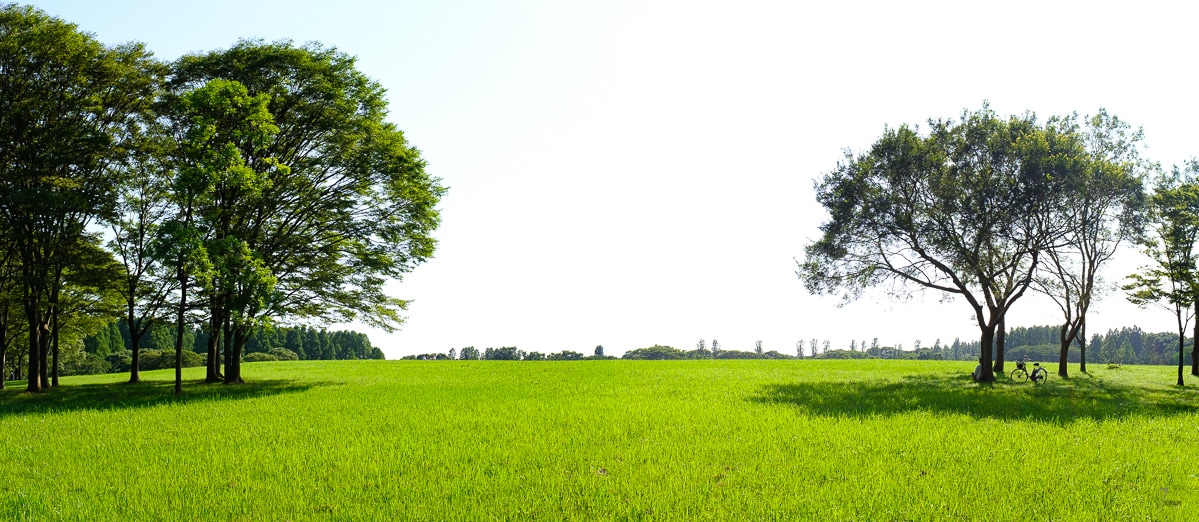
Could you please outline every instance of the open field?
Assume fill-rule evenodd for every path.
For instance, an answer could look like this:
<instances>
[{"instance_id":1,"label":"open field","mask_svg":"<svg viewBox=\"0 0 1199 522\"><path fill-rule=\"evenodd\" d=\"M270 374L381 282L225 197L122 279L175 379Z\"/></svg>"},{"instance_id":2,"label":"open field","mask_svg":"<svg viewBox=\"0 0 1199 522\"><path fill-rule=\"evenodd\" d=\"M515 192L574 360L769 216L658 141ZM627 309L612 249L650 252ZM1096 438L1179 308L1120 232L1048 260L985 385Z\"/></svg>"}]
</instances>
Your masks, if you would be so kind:
<instances>
[{"instance_id":1,"label":"open field","mask_svg":"<svg viewBox=\"0 0 1199 522\"><path fill-rule=\"evenodd\" d=\"M979 387L968 378L973 363L921 361L613 361L561 362L412 361L255 363L244 366L248 386L187 384L181 401L170 396L172 372L145 372L146 385L121 385L124 375L66 378L62 387L40 396L24 395L18 383L0 395L0 520L314 520L635 519L1023 520L1033 508L1039 520L1186 520L1199 511L1199 379L1187 376L1188 388L1174 388L1172 367L1093 368L1094 374L1063 381L1054 375L1045 387L1002 383ZM192 369L184 378L202 379L202 369Z\"/></svg>"}]
</instances>

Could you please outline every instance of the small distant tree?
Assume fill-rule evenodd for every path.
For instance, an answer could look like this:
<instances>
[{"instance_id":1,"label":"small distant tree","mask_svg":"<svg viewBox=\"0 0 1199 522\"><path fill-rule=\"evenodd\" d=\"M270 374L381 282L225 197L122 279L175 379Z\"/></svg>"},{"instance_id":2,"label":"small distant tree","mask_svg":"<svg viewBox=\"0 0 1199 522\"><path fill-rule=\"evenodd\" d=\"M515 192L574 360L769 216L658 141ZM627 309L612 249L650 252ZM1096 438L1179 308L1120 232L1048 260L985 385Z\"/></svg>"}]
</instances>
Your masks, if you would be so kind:
<instances>
[{"instance_id":1,"label":"small distant tree","mask_svg":"<svg viewBox=\"0 0 1199 522\"><path fill-rule=\"evenodd\" d=\"M712 342L712 352L714 356L719 353L720 349L718 340L714 339Z\"/></svg>"},{"instance_id":2,"label":"small distant tree","mask_svg":"<svg viewBox=\"0 0 1199 522\"><path fill-rule=\"evenodd\" d=\"M448 358L452 360L456 360L457 358L457 353L455 349L451 347L448 352Z\"/></svg>"},{"instance_id":3,"label":"small distant tree","mask_svg":"<svg viewBox=\"0 0 1199 522\"><path fill-rule=\"evenodd\" d=\"M1114 359L1120 364L1132 364L1137 361L1131 343L1128 338L1125 338L1119 349L1118 356Z\"/></svg>"},{"instance_id":4,"label":"small distant tree","mask_svg":"<svg viewBox=\"0 0 1199 522\"><path fill-rule=\"evenodd\" d=\"M763 343L762 340L758 340L756 341L755 342L755 353L759 355L763 355L763 346L762 348Z\"/></svg>"},{"instance_id":5,"label":"small distant tree","mask_svg":"<svg viewBox=\"0 0 1199 522\"><path fill-rule=\"evenodd\" d=\"M914 351L918 351L921 349L922 343L919 339L918 339L914 341L913 349Z\"/></svg>"},{"instance_id":6,"label":"small distant tree","mask_svg":"<svg viewBox=\"0 0 1199 522\"><path fill-rule=\"evenodd\" d=\"M804 358L804 341L799 339L796 343L796 352L798 358Z\"/></svg>"},{"instance_id":7,"label":"small distant tree","mask_svg":"<svg viewBox=\"0 0 1199 522\"><path fill-rule=\"evenodd\" d=\"M828 353L830 349L831 343L829 340L824 340L826 341L823 341L822 349L822 353Z\"/></svg>"},{"instance_id":8,"label":"small distant tree","mask_svg":"<svg viewBox=\"0 0 1199 522\"><path fill-rule=\"evenodd\" d=\"M857 351L857 345L856 341L852 340L851 341L850 351Z\"/></svg>"},{"instance_id":9,"label":"small distant tree","mask_svg":"<svg viewBox=\"0 0 1199 522\"><path fill-rule=\"evenodd\" d=\"M460 360L478 360L480 356L479 350L472 346L464 347L460 352Z\"/></svg>"},{"instance_id":10,"label":"small distant tree","mask_svg":"<svg viewBox=\"0 0 1199 522\"><path fill-rule=\"evenodd\" d=\"M604 357L604 349L603 345L598 345L595 347L594 354L595 356L600 358Z\"/></svg>"},{"instance_id":11,"label":"small distant tree","mask_svg":"<svg viewBox=\"0 0 1199 522\"><path fill-rule=\"evenodd\" d=\"M818 351L819 343L818 339L812 338L809 345L813 358L817 355Z\"/></svg>"}]
</instances>

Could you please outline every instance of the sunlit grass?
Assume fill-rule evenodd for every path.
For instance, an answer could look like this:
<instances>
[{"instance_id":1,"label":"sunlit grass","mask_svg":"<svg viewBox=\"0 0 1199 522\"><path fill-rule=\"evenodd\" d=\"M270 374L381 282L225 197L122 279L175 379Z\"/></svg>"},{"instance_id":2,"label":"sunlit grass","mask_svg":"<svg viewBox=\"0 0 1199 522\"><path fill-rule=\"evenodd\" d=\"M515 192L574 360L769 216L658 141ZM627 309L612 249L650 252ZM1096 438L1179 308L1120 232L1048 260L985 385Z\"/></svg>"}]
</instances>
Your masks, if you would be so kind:
<instances>
[{"instance_id":1,"label":"sunlit grass","mask_svg":"<svg viewBox=\"0 0 1199 522\"><path fill-rule=\"evenodd\" d=\"M119 375L65 379L61 388L33 397L12 389L0 394L0 470L0 520L192 520L721 519L1022 520L1030 508L1052 520L1187 520L1199 506L1199 380L1188 376L1188 388L1175 388L1170 367L1099 368L1065 382L1054 375L1045 386L1005 383L980 387L969 379L970 363L910 361L624 361L526 362L398 361L257 363L245 365L247 386L187 384L182 400L170 396L173 372L144 372L145 385L127 385ZM184 374L193 381L203 378L200 369Z\"/></svg>"}]
</instances>

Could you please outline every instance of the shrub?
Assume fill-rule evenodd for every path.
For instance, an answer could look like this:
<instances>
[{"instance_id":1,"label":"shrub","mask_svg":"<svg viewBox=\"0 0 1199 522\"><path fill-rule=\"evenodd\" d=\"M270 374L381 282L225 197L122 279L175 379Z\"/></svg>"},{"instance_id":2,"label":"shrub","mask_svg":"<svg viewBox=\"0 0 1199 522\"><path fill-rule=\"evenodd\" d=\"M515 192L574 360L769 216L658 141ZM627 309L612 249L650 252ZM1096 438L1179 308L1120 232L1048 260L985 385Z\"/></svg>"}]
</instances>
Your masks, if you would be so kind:
<instances>
[{"instance_id":1,"label":"shrub","mask_svg":"<svg viewBox=\"0 0 1199 522\"><path fill-rule=\"evenodd\" d=\"M485 349L483 356L484 360L520 360L522 355L516 347L510 347L492 348L490 347Z\"/></svg>"},{"instance_id":2,"label":"shrub","mask_svg":"<svg viewBox=\"0 0 1199 522\"><path fill-rule=\"evenodd\" d=\"M623 355L623 359L646 360L686 359L685 352L672 347L659 345L655 345L650 347L637 349L627 352Z\"/></svg>"},{"instance_id":3,"label":"shrub","mask_svg":"<svg viewBox=\"0 0 1199 522\"><path fill-rule=\"evenodd\" d=\"M552 353L546 357L549 360L579 360L583 359L583 354L579 352L576 352L568 350L565 350L559 353Z\"/></svg>"},{"instance_id":4,"label":"shrub","mask_svg":"<svg viewBox=\"0 0 1199 522\"><path fill-rule=\"evenodd\" d=\"M108 373L111 368L111 364L103 357L95 353L83 353L81 357L72 360L62 365L61 371L62 375L84 375Z\"/></svg>"},{"instance_id":5,"label":"shrub","mask_svg":"<svg viewBox=\"0 0 1199 522\"><path fill-rule=\"evenodd\" d=\"M283 361L294 361L299 359L298 354L291 350L280 347L270 349L269 354L273 356L278 360Z\"/></svg>"},{"instance_id":6,"label":"shrub","mask_svg":"<svg viewBox=\"0 0 1199 522\"><path fill-rule=\"evenodd\" d=\"M140 370L144 371L164 369L170 369L175 367L175 354L174 350L166 350L142 349L139 358L139 366ZM184 350L182 354L181 367L199 367L205 365L205 356L190 350Z\"/></svg>"},{"instance_id":7,"label":"shrub","mask_svg":"<svg viewBox=\"0 0 1199 522\"><path fill-rule=\"evenodd\" d=\"M105 361L110 364L110 371L115 372L126 372L130 371L132 364L132 352L129 350L124 350L112 353L111 353L105 357Z\"/></svg>"},{"instance_id":8,"label":"shrub","mask_svg":"<svg viewBox=\"0 0 1199 522\"><path fill-rule=\"evenodd\" d=\"M242 360L247 363L256 362L277 361L280 359L270 353L256 352L254 353L250 353L243 356Z\"/></svg>"},{"instance_id":9,"label":"shrub","mask_svg":"<svg viewBox=\"0 0 1199 522\"><path fill-rule=\"evenodd\" d=\"M524 360L530 361L535 360L545 360L546 356L539 352L530 352L526 355Z\"/></svg>"}]
</instances>

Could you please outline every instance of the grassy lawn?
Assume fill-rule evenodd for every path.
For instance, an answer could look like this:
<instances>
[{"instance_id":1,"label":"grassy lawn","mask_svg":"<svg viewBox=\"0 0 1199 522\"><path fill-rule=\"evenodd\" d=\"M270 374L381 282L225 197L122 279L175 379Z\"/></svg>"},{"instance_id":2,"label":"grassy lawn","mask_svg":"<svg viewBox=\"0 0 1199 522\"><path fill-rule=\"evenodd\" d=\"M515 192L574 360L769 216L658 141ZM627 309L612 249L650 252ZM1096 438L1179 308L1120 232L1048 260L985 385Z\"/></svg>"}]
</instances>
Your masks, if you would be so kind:
<instances>
[{"instance_id":1,"label":"grassy lawn","mask_svg":"<svg viewBox=\"0 0 1199 522\"><path fill-rule=\"evenodd\" d=\"M247 386L186 384L182 400L171 397L173 371L144 373L144 385L122 384L127 374L70 378L45 395L28 396L18 382L0 395L0 520L173 520L777 519L864 520L1188 520L1199 510L1199 379L1187 376L1188 388L1176 388L1170 367L1092 368L1094 373L1063 380L1053 375L1045 386L1005 383L979 387L969 379L974 363L914 361L617 361L560 362L407 361L254 363L244 366ZM184 373L192 381L203 378L202 368Z\"/></svg>"}]
</instances>

